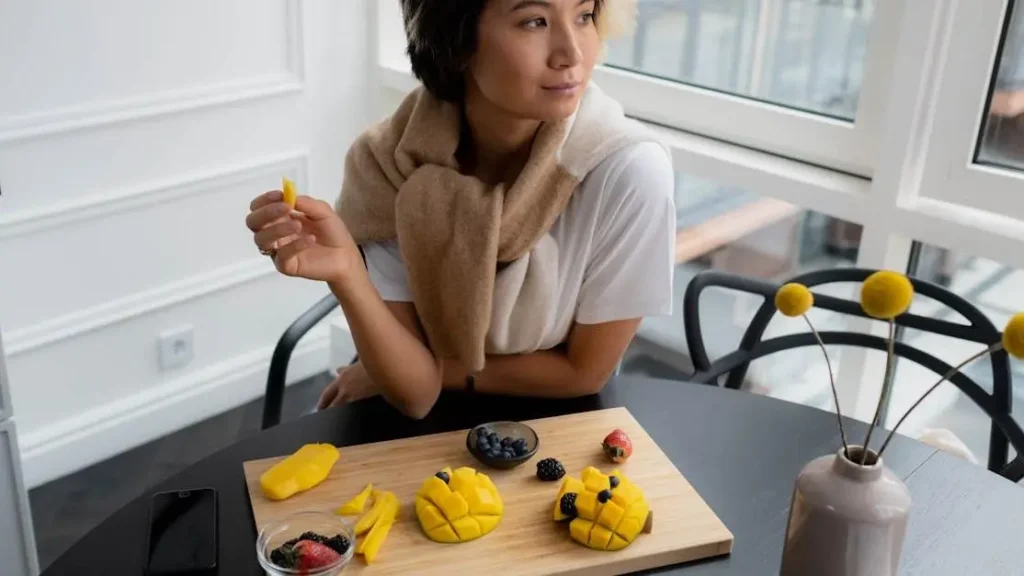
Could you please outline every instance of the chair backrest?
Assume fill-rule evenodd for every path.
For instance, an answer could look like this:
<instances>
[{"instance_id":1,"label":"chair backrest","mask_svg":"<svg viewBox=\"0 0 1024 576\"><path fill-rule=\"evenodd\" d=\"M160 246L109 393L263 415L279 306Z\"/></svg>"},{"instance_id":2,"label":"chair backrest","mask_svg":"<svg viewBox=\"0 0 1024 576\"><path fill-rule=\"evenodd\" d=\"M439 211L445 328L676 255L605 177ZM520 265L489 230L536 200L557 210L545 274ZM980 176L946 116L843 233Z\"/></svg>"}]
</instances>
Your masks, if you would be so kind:
<instances>
[{"instance_id":1,"label":"chair backrest","mask_svg":"<svg viewBox=\"0 0 1024 576\"><path fill-rule=\"evenodd\" d=\"M714 383L723 375L727 375L725 386L736 389L741 385L752 360L785 350L818 345L814 335L808 332L763 339L766 328L776 312L774 296L780 285L752 278L714 271L705 271L694 277L687 287L683 304L684 329L691 358L696 371L694 382ZM963 372L958 371L949 380L992 420L987 468L998 473L1007 473L1008 440L1018 453L1017 465L1024 454L1024 432L1012 417L1012 385L1007 352L1000 350L987 356L991 365L993 388L991 394ZM741 339L738 349L712 362L708 357L701 330L699 300L703 291L712 286L762 296L764 301L758 309ZM915 293L935 300L960 314L969 324L963 324L907 313L895 318L896 325L985 345L999 341L1002 333L978 308L963 298L938 285L911 278ZM791 279L811 288L832 283L860 283L877 270L857 268L840 268L810 272ZM888 346L885 338L869 334L837 331L819 331L824 344L854 346L886 351ZM948 373L953 366L914 346L897 341L894 351L897 356L916 363L940 375ZM849 315L869 318L856 301L815 293L815 307ZM1013 465L1015 475L1021 467Z\"/></svg>"}]
</instances>

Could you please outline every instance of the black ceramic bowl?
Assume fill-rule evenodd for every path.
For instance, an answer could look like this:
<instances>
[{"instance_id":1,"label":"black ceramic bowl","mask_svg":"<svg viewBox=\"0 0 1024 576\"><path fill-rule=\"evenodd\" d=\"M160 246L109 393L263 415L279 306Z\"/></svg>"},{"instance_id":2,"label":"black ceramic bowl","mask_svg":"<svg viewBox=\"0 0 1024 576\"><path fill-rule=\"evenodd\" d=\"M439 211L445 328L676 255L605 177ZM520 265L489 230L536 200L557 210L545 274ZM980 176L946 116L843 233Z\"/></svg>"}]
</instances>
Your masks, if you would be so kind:
<instances>
[{"instance_id":1,"label":"black ceramic bowl","mask_svg":"<svg viewBox=\"0 0 1024 576\"><path fill-rule=\"evenodd\" d=\"M519 422L509 421L497 421L478 425L470 430L466 438L466 445L469 452L479 461L489 467L497 469L511 469L531 459L537 451L539 446L539 438L535 431L527 425ZM522 454L509 458L495 457L478 448L478 432L480 428L485 428L496 434L499 440L509 436L512 440L523 439L526 445L525 450Z\"/></svg>"}]
</instances>

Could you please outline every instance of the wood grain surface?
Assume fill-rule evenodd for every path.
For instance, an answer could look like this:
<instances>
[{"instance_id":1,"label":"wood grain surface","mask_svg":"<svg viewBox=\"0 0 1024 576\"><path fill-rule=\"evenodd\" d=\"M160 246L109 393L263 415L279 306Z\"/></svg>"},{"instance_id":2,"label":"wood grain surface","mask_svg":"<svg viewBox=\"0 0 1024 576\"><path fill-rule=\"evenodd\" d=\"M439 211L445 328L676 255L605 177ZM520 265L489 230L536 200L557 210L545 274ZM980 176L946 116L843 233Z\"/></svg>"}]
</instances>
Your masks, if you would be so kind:
<instances>
[{"instance_id":1,"label":"wood grain surface","mask_svg":"<svg viewBox=\"0 0 1024 576\"><path fill-rule=\"evenodd\" d=\"M541 574L619 574L727 554L732 550L733 535L626 409L621 407L529 421L540 437L540 448L532 460L510 471L487 469L466 450L465 439L468 430L346 447L326 480L317 487L278 503L265 498L259 488L258 476L283 457L244 462L244 472L257 529L271 519L302 510L332 511L372 482L377 489L395 491L403 507L373 566L366 566L357 555L344 572L378 574L486 573L490 576ZM570 541L567 524L552 522L552 508L561 482L541 482L535 477L536 462L545 457L555 457L565 465L568 474L578 477L583 468L592 464L606 473L617 467L645 492L654 516L653 533L640 535L634 543L619 552L594 551ZM426 478L445 466L471 466L490 475L506 503L504 517L494 532L470 543L440 544L428 540L421 532L413 507L415 493ZM631 458L619 466L604 457L599 443L614 428L622 428L631 438L635 449Z\"/></svg>"}]
</instances>

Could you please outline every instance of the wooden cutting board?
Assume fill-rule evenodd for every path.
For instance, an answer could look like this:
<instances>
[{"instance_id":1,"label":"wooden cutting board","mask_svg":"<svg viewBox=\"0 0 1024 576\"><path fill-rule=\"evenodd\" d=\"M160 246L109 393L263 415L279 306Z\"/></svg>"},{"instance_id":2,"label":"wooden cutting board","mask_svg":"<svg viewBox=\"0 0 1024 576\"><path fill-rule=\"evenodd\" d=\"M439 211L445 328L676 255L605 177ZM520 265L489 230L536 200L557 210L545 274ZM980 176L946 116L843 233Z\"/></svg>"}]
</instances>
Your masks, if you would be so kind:
<instances>
[{"instance_id":1,"label":"wooden cutting board","mask_svg":"<svg viewBox=\"0 0 1024 576\"><path fill-rule=\"evenodd\" d=\"M373 566L367 566L357 554L344 573L391 574L432 574L436 573L504 575L553 574L619 574L731 553L733 535L624 407L528 421L540 437L540 447L534 458L509 472L486 468L465 449L465 438L468 430L341 448L341 456L326 480L317 487L278 503L262 496L258 477L281 458L244 462L244 471L257 529L271 519L302 510L334 510L372 482L378 489L395 491L402 504L399 520L392 528ZM562 462L569 474L578 478L583 468L592 464L606 473L617 467L644 491L654 514L653 533L639 535L636 541L621 552L593 551L570 540L567 524L552 521L553 504L561 482L541 482L536 477L536 461L553 456ZM420 528L414 512L414 496L423 481L445 466L471 466L491 476L505 502L505 514L495 531L477 540L458 544L441 544L428 540ZM621 428L631 437L635 451L629 461L617 466L605 458L599 444L613 428Z\"/></svg>"}]
</instances>

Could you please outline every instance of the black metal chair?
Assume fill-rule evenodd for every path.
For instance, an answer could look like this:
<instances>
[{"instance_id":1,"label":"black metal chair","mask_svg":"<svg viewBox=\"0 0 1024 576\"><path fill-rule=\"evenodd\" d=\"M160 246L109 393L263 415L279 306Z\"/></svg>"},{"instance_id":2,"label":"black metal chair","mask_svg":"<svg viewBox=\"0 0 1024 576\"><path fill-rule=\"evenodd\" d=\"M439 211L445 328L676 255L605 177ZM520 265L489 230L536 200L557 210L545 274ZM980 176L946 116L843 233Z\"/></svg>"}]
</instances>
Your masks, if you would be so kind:
<instances>
[{"instance_id":1,"label":"black metal chair","mask_svg":"<svg viewBox=\"0 0 1024 576\"><path fill-rule=\"evenodd\" d=\"M328 294L301 315L285 330L275 347L270 364L265 392L262 419L262 429L265 430L280 423L282 410L288 364L295 347L304 335L339 305L338 301L333 294Z\"/></svg>"},{"instance_id":2,"label":"black metal chair","mask_svg":"<svg viewBox=\"0 0 1024 576\"><path fill-rule=\"evenodd\" d=\"M764 333L776 310L774 296L780 285L751 278L713 271L706 271L695 276L686 289L683 305L684 326L689 350L695 369L694 382L715 385L725 376L724 387L740 389L751 361L785 350L818 345L814 335L808 332L763 339ZM1012 416L1012 384L1007 353L1001 350L989 356L993 379L993 390L990 394L963 372L957 372L949 381L971 399L992 420L987 468L1017 483L1024 475L1024 432ZM764 300L742 337L738 349L712 362L708 357L702 337L699 304L701 293L712 286L762 296ZM979 309L959 296L934 284L911 278L916 293L934 299L963 316L969 324L960 324L908 313L897 317L896 325L986 345L1001 339L1001 333ZM876 270L841 268L807 273L792 279L809 287L841 282L860 283ZM886 337L843 331L819 331L824 344L862 347L883 351L887 350ZM953 367L928 353L908 344L896 342L895 353L898 357L914 362L940 375L948 373ZM815 293L815 307L853 316L867 317L856 301ZM1008 464L1008 443L1014 447L1018 457Z\"/></svg>"}]
</instances>

